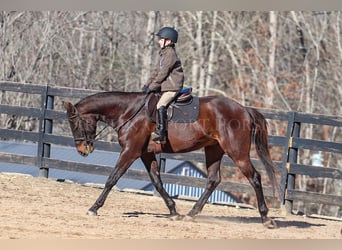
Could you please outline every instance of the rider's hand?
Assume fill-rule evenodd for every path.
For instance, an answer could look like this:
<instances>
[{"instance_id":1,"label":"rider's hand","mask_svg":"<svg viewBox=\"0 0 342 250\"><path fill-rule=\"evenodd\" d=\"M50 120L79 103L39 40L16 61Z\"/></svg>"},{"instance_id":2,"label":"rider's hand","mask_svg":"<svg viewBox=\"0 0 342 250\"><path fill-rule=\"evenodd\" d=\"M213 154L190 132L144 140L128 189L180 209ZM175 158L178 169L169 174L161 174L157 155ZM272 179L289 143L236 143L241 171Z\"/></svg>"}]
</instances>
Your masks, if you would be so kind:
<instances>
[{"instance_id":1,"label":"rider's hand","mask_svg":"<svg viewBox=\"0 0 342 250\"><path fill-rule=\"evenodd\" d=\"M144 85L142 89L142 93L143 92L147 94L150 94L148 93L152 92L147 85Z\"/></svg>"}]
</instances>

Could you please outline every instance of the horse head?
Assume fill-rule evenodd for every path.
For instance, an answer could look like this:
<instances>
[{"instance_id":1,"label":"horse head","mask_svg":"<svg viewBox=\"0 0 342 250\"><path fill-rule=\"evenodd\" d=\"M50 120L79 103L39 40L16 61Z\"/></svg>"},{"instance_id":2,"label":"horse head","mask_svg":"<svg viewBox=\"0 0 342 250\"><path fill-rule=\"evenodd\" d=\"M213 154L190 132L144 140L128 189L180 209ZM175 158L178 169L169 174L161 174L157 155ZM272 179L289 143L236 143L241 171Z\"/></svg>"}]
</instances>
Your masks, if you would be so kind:
<instances>
[{"instance_id":1,"label":"horse head","mask_svg":"<svg viewBox=\"0 0 342 250\"><path fill-rule=\"evenodd\" d=\"M97 121L93 115L89 114L80 114L74 105L69 102L64 102L63 105L67 113L69 124L73 135L76 148L79 154L85 157L94 151L93 141L95 141L96 133L96 125Z\"/></svg>"}]
</instances>

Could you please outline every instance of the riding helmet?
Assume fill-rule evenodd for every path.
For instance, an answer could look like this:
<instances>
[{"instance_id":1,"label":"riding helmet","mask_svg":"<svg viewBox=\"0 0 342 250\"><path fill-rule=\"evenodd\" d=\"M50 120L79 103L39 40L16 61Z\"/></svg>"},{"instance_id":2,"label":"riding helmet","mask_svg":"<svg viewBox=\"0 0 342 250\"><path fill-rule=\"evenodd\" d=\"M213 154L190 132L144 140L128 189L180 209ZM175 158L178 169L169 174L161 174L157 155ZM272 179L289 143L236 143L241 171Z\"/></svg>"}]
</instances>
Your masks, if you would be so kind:
<instances>
[{"instance_id":1,"label":"riding helmet","mask_svg":"<svg viewBox=\"0 0 342 250\"><path fill-rule=\"evenodd\" d=\"M178 33L174 28L170 27L162 27L155 35L162 38L169 39L174 43L177 43L178 37Z\"/></svg>"}]
</instances>

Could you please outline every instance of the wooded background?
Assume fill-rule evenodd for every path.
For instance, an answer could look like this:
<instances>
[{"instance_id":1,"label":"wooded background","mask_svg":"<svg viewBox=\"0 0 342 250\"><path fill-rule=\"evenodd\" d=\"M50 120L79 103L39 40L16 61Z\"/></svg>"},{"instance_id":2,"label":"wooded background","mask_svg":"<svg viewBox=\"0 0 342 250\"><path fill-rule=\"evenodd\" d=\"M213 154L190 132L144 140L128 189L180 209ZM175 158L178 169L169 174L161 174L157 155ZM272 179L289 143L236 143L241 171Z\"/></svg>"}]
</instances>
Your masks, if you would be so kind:
<instances>
[{"instance_id":1,"label":"wooded background","mask_svg":"<svg viewBox=\"0 0 342 250\"><path fill-rule=\"evenodd\" d=\"M100 90L140 91L156 62L159 49L153 35L163 26L173 26L179 31L179 38L176 48L183 65L185 73L185 85L193 88L195 94L199 96L217 94L233 98L244 105L267 108L342 116L342 85L340 81L342 77L342 18L341 11L272 11L268 12L234 11L88 11L32 11L16 12L0 11L0 80L56 86L62 86ZM303 128L303 137L337 141L342 141L341 128L308 126ZM16 117L0 114L0 127L31 130L38 130L31 117ZM26 94L8 93L1 91L0 95L1 103L22 106L36 106L40 99L25 98ZM326 154L324 164L341 169L342 161L340 155ZM285 135L286 124L270 123L271 134ZM300 161L304 163L311 161L312 152L303 150ZM337 182L324 180L324 188L336 186ZM298 180L303 189L307 188L308 181L305 178ZM277 149L272 149L272 153L275 159ZM336 190L341 193L341 183Z\"/></svg>"},{"instance_id":2,"label":"wooded background","mask_svg":"<svg viewBox=\"0 0 342 250\"><path fill-rule=\"evenodd\" d=\"M341 65L342 61L341 18L341 11L319 12L306 11L302 12L239 12L217 11L132 11L78 12L74 11L12 12L0 11L0 79L5 80L105 90L139 91L156 63L156 58L159 48L152 35L163 26L173 26L179 31L177 50L184 67L186 85L192 86L198 95L223 94L234 98L244 105L259 106L280 109L329 114L341 114L341 105L342 87L340 80L342 76Z\"/></svg>"}]
</instances>

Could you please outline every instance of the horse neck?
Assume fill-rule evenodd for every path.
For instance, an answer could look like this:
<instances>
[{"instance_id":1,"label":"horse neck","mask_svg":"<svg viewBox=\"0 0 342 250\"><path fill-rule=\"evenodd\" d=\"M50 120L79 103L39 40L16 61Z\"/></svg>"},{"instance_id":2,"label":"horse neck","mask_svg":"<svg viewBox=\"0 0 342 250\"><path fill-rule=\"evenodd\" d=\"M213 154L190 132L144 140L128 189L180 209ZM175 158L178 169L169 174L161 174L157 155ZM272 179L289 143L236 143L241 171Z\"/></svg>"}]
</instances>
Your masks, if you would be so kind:
<instances>
[{"instance_id":1,"label":"horse neck","mask_svg":"<svg viewBox=\"0 0 342 250\"><path fill-rule=\"evenodd\" d=\"M94 115L97 121L99 120L107 123L112 126L117 126L121 123L136 111L143 102L145 95L141 93L117 92L105 92L103 93L99 93L85 98L78 103L77 106L78 111L83 114Z\"/></svg>"}]
</instances>

